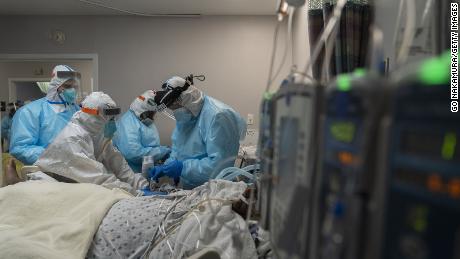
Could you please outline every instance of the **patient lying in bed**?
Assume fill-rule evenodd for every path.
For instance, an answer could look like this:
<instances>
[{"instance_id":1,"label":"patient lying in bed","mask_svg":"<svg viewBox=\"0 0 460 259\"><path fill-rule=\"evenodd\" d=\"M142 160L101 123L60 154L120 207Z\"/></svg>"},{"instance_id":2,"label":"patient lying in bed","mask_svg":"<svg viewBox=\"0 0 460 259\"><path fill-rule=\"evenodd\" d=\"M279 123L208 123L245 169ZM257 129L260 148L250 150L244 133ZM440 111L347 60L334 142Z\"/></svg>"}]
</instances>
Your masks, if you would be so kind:
<instances>
[{"instance_id":1,"label":"patient lying in bed","mask_svg":"<svg viewBox=\"0 0 460 259\"><path fill-rule=\"evenodd\" d=\"M93 233L84 242L79 238L80 249L87 258L181 258L190 256L203 249L208 248L218 252L221 258L257 258L254 242L243 218L231 208L236 203L240 202L247 187L245 183L236 183L225 181L213 180L190 191L181 191L164 196L134 197L117 189L113 190L90 184L47 183L42 181L21 183L0 189L0 210L5 211L2 207L3 201L13 192L19 193L37 208L41 206L53 208L62 207L62 215L53 210L47 216L51 219L57 215L61 215L52 227L53 232L65 237L56 240L52 238L38 239L40 243L33 242L20 244L11 241L10 231L0 231L0 252L7 246L14 248L8 250L12 257L17 257L26 251L49 252L51 249L31 249L51 245L56 256L52 257L45 253L46 258L57 258L66 249L75 249L76 240L71 238L79 231L73 228L79 220L89 224L81 224L81 228L95 226L84 231ZM33 230L14 220L9 223L9 227L16 230L16 240L29 240L30 236L20 237ZM114 196L95 208L83 202L88 199L96 204L100 199L91 200L94 195L101 197ZM7 171L11 184L20 180L14 178L15 170L11 162ZM85 217L74 218L72 214L65 211L73 208L76 212L86 210ZM4 222L4 217L13 218L15 217L2 212L0 222ZM101 213L92 213L104 206L108 208ZM52 236L46 234L48 227L41 226L45 236ZM80 195L83 199L75 199L75 195ZM58 189L69 190L56 193ZM32 211L29 220L34 220ZM80 186L85 193L79 193ZM29 208L19 208L26 212ZM45 219L43 224L50 224ZM36 186L49 187L41 189ZM35 190L28 194L30 188ZM45 214L47 209L40 212ZM72 200L72 204L65 203ZM40 225L38 221L34 226ZM90 222L96 222L93 226Z\"/></svg>"}]
</instances>

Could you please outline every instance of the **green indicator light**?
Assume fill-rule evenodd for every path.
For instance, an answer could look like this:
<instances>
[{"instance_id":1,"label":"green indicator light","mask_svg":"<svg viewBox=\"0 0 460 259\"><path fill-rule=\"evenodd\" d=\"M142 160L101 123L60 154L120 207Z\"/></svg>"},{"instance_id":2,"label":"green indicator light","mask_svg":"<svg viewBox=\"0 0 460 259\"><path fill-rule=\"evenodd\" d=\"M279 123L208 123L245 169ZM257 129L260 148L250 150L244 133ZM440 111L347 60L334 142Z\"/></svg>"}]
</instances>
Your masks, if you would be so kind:
<instances>
[{"instance_id":1,"label":"green indicator light","mask_svg":"<svg viewBox=\"0 0 460 259\"><path fill-rule=\"evenodd\" d=\"M354 137L355 131L355 126L353 123L349 122L336 122L331 125L330 131L333 138L339 141L343 142L348 143L352 142Z\"/></svg>"},{"instance_id":2,"label":"green indicator light","mask_svg":"<svg viewBox=\"0 0 460 259\"><path fill-rule=\"evenodd\" d=\"M410 213L409 214L411 227L416 231L420 233L422 233L426 231L428 224L428 210L426 207L422 206L418 206L416 207L411 209Z\"/></svg>"},{"instance_id":3,"label":"green indicator light","mask_svg":"<svg viewBox=\"0 0 460 259\"><path fill-rule=\"evenodd\" d=\"M339 75L337 78L337 87L339 91L341 91L345 92L350 90L351 88L351 80L349 76L350 75Z\"/></svg>"},{"instance_id":4,"label":"green indicator light","mask_svg":"<svg viewBox=\"0 0 460 259\"><path fill-rule=\"evenodd\" d=\"M415 220L415 221L413 225L414 230L415 230L420 233L425 231L427 226L427 224L426 220L422 219L419 219Z\"/></svg>"},{"instance_id":5,"label":"green indicator light","mask_svg":"<svg viewBox=\"0 0 460 259\"><path fill-rule=\"evenodd\" d=\"M362 68L357 68L356 70L355 68L354 74L355 76L360 77L364 77L366 74L366 69Z\"/></svg>"},{"instance_id":6,"label":"green indicator light","mask_svg":"<svg viewBox=\"0 0 460 259\"><path fill-rule=\"evenodd\" d=\"M427 86L435 85L444 84L448 83L450 79L450 57L451 59L450 53L447 53L438 58L429 59L422 64L418 72L419 79Z\"/></svg>"},{"instance_id":7,"label":"green indicator light","mask_svg":"<svg viewBox=\"0 0 460 259\"><path fill-rule=\"evenodd\" d=\"M456 144L457 141L456 134L452 132L449 132L445 134L443 143L442 148L442 155L443 159L448 160L452 160L453 157L455 152Z\"/></svg>"}]
</instances>

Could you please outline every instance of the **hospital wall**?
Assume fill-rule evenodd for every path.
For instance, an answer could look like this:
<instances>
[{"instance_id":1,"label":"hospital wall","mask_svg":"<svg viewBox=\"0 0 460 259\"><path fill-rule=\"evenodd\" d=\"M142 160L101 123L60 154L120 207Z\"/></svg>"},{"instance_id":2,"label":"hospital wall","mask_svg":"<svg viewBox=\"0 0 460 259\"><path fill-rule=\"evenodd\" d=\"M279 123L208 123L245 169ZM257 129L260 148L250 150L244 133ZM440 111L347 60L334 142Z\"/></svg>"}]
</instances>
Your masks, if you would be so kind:
<instances>
[{"instance_id":1,"label":"hospital wall","mask_svg":"<svg viewBox=\"0 0 460 259\"><path fill-rule=\"evenodd\" d=\"M162 81L174 75L184 76L190 73L206 75L206 82L197 82L197 86L209 95L221 100L233 107L245 118L249 112L256 115L256 128L261 95L265 89L269 67L275 20L275 16L206 16L198 18L154 18L119 16L1 16L0 20L0 53L41 53L63 53L67 54L94 53L98 54L98 67L99 89L108 93L126 110L133 99L147 89L160 88ZM174 123L159 116L157 123L163 143L169 144ZM66 34L66 41L61 45L50 40L49 33L55 30L60 30ZM283 26L277 54L281 55L285 40L285 26ZM286 76L289 66L285 67L280 75ZM274 85L278 85L281 80L280 76Z\"/></svg>"}]
</instances>

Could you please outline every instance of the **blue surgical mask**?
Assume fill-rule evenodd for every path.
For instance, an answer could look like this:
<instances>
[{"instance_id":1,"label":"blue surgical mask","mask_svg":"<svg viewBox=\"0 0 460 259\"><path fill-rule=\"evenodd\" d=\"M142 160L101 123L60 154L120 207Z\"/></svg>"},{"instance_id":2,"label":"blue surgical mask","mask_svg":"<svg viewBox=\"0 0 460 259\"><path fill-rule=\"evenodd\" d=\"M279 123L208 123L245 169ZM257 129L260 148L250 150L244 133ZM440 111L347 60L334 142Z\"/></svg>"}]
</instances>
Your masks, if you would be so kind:
<instances>
[{"instance_id":1,"label":"blue surgical mask","mask_svg":"<svg viewBox=\"0 0 460 259\"><path fill-rule=\"evenodd\" d=\"M76 92L75 88L67 88L69 89L65 89L62 93L64 100L69 104L73 104L75 102L76 96Z\"/></svg>"},{"instance_id":2,"label":"blue surgical mask","mask_svg":"<svg viewBox=\"0 0 460 259\"><path fill-rule=\"evenodd\" d=\"M185 123L191 121L193 117L193 114L185 108L181 108L174 110L174 116L176 120L177 123Z\"/></svg>"},{"instance_id":3,"label":"blue surgical mask","mask_svg":"<svg viewBox=\"0 0 460 259\"><path fill-rule=\"evenodd\" d=\"M117 130L117 128L116 123L114 119L110 119L105 125L104 130L104 137L108 139L112 139L114 135Z\"/></svg>"}]
</instances>

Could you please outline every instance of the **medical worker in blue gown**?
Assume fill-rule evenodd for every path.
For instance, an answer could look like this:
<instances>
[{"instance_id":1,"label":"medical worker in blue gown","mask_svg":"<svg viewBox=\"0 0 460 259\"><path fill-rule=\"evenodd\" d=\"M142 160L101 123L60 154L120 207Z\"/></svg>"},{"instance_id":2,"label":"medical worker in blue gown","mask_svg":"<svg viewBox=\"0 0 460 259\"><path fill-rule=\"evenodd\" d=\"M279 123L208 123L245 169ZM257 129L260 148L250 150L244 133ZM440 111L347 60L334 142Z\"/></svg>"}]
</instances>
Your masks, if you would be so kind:
<instances>
[{"instance_id":1,"label":"medical worker in blue gown","mask_svg":"<svg viewBox=\"0 0 460 259\"><path fill-rule=\"evenodd\" d=\"M233 166L239 149L239 142L245 135L246 123L237 112L225 104L211 97L207 96L193 85L193 76L191 75L185 79L176 76L171 78L164 83L161 91L157 91L155 99L160 109L165 106L173 110L176 123L172 136L172 151L169 159L162 165L154 167L148 174L154 181L163 176L174 178L176 182L180 181L185 189L190 189L200 185L217 175L224 168Z\"/></svg>"},{"instance_id":2,"label":"medical worker in blue gown","mask_svg":"<svg viewBox=\"0 0 460 259\"><path fill-rule=\"evenodd\" d=\"M145 156L153 156L156 163L161 160L165 160L171 151L168 147L160 145L160 139L158 131L154 123L154 118L156 111L156 105L154 101L155 93L153 90L148 90L140 96L135 99L130 106L130 108L117 122L117 132L112 140L114 144L124 156L132 170L137 173L141 173L143 158Z\"/></svg>"},{"instance_id":3,"label":"medical worker in blue gown","mask_svg":"<svg viewBox=\"0 0 460 259\"><path fill-rule=\"evenodd\" d=\"M10 153L16 158L27 165L33 164L47 147L61 131L66 125L72 116L79 108L75 103L77 92L80 82L80 74L68 66L64 65L58 65L53 69L52 76L46 97L39 99L28 104L18 110L14 117L11 130L10 147Z\"/></svg>"}]
</instances>

